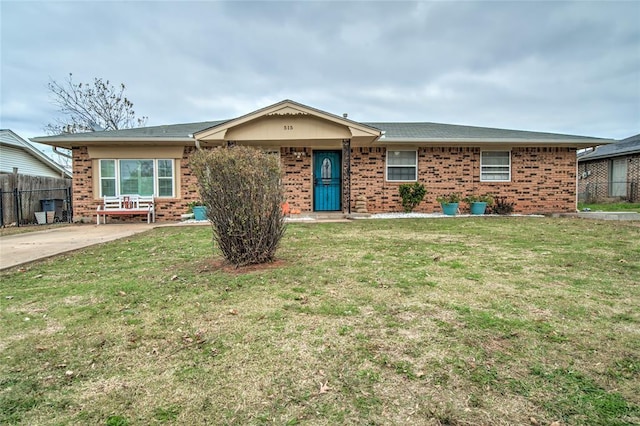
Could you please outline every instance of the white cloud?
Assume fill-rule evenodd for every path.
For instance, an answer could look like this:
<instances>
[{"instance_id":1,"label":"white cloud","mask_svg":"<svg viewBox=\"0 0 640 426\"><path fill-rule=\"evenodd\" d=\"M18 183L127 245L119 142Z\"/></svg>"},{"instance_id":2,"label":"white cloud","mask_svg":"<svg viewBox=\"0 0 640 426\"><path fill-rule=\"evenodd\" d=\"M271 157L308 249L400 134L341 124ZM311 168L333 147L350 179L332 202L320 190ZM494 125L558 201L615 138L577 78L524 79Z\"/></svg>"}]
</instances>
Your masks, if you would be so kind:
<instances>
[{"instance_id":1,"label":"white cloud","mask_svg":"<svg viewBox=\"0 0 640 426\"><path fill-rule=\"evenodd\" d=\"M1 2L2 11L2 124L25 137L37 136L55 114L47 99L46 85L50 77L62 81L70 71L81 82L100 76L114 83L124 82L139 115L149 115L149 125L231 118L288 98L337 114L348 112L351 118L364 121L436 121L622 138L640 131L640 30L637 24L640 2L169 2Z\"/></svg>"}]
</instances>

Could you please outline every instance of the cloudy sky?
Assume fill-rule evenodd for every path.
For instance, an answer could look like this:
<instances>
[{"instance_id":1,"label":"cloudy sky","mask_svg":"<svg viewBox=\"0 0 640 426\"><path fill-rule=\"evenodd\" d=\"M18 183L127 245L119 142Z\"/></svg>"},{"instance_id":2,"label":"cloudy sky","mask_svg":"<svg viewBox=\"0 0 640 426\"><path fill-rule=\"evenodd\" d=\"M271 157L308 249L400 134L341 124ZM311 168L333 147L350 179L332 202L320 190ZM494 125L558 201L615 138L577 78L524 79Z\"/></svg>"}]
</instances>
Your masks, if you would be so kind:
<instances>
[{"instance_id":1,"label":"cloudy sky","mask_svg":"<svg viewBox=\"0 0 640 426\"><path fill-rule=\"evenodd\" d=\"M148 126L232 118L287 98L336 114L348 113L356 121L423 121L554 132L621 139L640 132L640 1L544 1L392 2L370 1L229 2L213 1L44 1L1 1L1 128L9 128L25 138L44 135L43 127L58 115L46 87L51 79L62 82L71 72L77 82L88 82L97 76L124 85L138 115L148 115Z\"/></svg>"}]
</instances>

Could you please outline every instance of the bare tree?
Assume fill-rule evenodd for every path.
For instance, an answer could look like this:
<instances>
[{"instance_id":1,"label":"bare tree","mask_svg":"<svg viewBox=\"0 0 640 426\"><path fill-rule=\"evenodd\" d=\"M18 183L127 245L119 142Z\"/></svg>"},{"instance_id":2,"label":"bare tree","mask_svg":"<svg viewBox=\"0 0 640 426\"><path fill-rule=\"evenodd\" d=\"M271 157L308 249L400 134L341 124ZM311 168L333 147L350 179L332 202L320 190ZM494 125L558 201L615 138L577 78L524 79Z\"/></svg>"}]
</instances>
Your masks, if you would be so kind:
<instances>
[{"instance_id":1,"label":"bare tree","mask_svg":"<svg viewBox=\"0 0 640 426\"><path fill-rule=\"evenodd\" d=\"M53 102L64 116L63 120L58 118L55 123L48 124L44 130L49 134L77 133L101 130L114 130L144 126L147 120L146 116L136 118L132 102L124 96L125 85L122 83L116 87L110 84L109 80L95 77L92 83L77 83L73 81L73 77L71 73L63 83L52 80L47 84Z\"/></svg>"},{"instance_id":2,"label":"bare tree","mask_svg":"<svg viewBox=\"0 0 640 426\"><path fill-rule=\"evenodd\" d=\"M146 116L136 118L132 102L124 96L125 87L123 83L115 87L107 80L100 78L94 78L93 83L75 83L71 72L68 77L62 84L52 80L47 84L52 100L64 117L46 125L44 129L47 134L54 135L69 133L78 133L102 130L116 130L144 126L148 120ZM55 161L71 170L71 156L69 151L54 148Z\"/></svg>"}]
</instances>

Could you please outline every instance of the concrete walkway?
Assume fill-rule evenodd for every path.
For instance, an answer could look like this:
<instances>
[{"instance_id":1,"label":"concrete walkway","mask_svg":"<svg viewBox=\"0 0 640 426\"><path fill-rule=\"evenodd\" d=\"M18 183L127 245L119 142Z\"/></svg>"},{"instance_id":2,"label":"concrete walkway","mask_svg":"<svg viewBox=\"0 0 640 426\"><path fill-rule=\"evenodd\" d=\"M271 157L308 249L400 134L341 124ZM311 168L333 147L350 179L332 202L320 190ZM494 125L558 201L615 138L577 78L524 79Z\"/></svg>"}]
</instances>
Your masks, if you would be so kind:
<instances>
[{"instance_id":1,"label":"concrete walkway","mask_svg":"<svg viewBox=\"0 0 640 426\"><path fill-rule=\"evenodd\" d=\"M594 219L607 220L630 221L635 221L640 220L640 213L632 212L614 212L592 211L587 212L580 212L576 215L581 218Z\"/></svg>"},{"instance_id":2,"label":"concrete walkway","mask_svg":"<svg viewBox=\"0 0 640 426\"><path fill-rule=\"evenodd\" d=\"M19 233L0 237L0 270L9 268L86 247L126 237L153 229L155 225L143 224L110 224L106 225L78 224L40 231Z\"/></svg>"}]
</instances>

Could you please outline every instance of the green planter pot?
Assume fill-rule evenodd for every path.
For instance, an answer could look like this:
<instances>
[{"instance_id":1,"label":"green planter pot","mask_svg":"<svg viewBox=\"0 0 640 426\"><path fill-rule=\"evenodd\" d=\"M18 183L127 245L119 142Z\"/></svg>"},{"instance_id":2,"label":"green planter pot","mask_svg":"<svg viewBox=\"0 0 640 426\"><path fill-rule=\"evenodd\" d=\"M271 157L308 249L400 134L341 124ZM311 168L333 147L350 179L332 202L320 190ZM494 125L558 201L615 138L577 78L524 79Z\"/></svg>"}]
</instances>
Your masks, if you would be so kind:
<instances>
[{"instance_id":1,"label":"green planter pot","mask_svg":"<svg viewBox=\"0 0 640 426\"><path fill-rule=\"evenodd\" d=\"M206 210L206 206L194 206L193 208L193 212L195 220L202 221L207 220Z\"/></svg>"},{"instance_id":2,"label":"green planter pot","mask_svg":"<svg viewBox=\"0 0 640 426\"><path fill-rule=\"evenodd\" d=\"M444 214L446 215L453 216L457 214L459 203L441 203L441 206Z\"/></svg>"},{"instance_id":3,"label":"green planter pot","mask_svg":"<svg viewBox=\"0 0 640 426\"><path fill-rule=\"evenodd\" d=\"M482 215L484 214L486 210L487 204L486 202L472 202L470 205L470 213L473 215Z\"/></svg>"}]
</instances>

